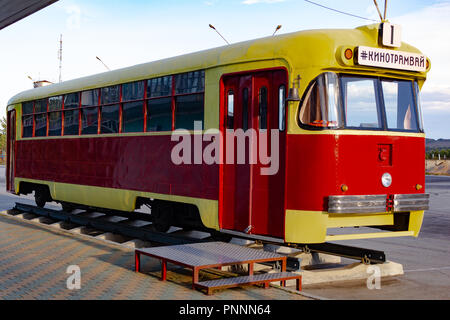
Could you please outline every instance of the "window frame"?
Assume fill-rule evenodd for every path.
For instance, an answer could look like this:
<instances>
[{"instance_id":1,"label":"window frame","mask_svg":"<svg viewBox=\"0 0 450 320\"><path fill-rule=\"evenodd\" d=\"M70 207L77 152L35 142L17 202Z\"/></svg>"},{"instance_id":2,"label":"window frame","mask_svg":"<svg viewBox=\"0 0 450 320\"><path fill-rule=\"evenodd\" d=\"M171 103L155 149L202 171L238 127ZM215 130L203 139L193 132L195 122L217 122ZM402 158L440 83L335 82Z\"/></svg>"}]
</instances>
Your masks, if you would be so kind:
<instances>
[{"instance_id":1,"label":"window frame","mask_svg":"<svg viewBox=\"0 0 450 320\"><path fill-rule=\"evenodd\" d=\"M92 135L99 135L100 133L101 111L100 113L101 97L101 89L103 88L93 88L95 89L91 89L80 91L79 118L80 118L79 123L79 136ZM98 109L97 110L97 132L95 133L83 133L83 110L88 109L92 109L94 108ZM95 105L83 105L82 98L83 100L83 92L93 91L96 90L97 92L97 104Z\"/></svg>"},{"instance_id":2,"label":"window frame","mask_svg":"<svg viewBox=\"0 0 450 320\"><path fill-rule=\"evenodd\" d=\"M174 92L175 79L175 75L166 75L161 77L151 78L146 80L146 86L145 95L146 97L144 103L145 113L144 115L145 117L144 132L169 132L174 130L174 126L175 120L174 121L175 109ZM148 130L148 118L150 112L149 111L149 102L161 99L167 99L170 98L171 110L171 130L165 130L161 131L153 130ZM171 86L169 95L160 95L152 97L148 95L148 82L155 79L163 78L165 77L170 77Z\"/></svg>"},{"instance_id":3,"label":"window frame","mask_svg":"<svg viewBox=\"0 0 450 320\"><path fill-rule=\"evenodd\" d=\"M338 73L338 78L340 97L341 108L340 112L343 116L342 120L344 129L354 130L377 131L387 131L387 122L385 110L384 100L382 94L381 82L379 77L353 76L355 75L339 75ZM365 127L347 126L347 109L345 103L345 98L343 93L343 81L345 77L366 80L372 80L375 86L374 89L376 107L377 119L380 125L379 127Z\"/></svg>"},{"instance_id":4,"label":"window frame","mask_svg":"<svg viewBox=\"0 0 450 320\"><path fill-rule=\"evenodd\" d=\"M304 92L297 109L296 118L297 125L301 128L308 131L339 130L380 131L406 133L424 133L423 126L420 125L420 117L419 113L421 110L417 100L417 95L414 83L418 83L416 80L403 78L394 78L378 76L370 76L345 73L335 73L338 78L339 90L342 91L342 77L348 77L366 79L375 79L376 87L375 93L376 93L377 114L379 114L381 118L382 124L381 128L359 127L353 127L347 126L347 120L345 106L344 96L341 91L340 94L339 101L341 105L339 109L338 117L340 117L343 124L342 126L334 127L315 127L302 123L300 119L300 113L305 104L311 89L316 83L318 78L327 72L324 72L319 74L309 83ZM386 109L383 92L382 81L390 81L394 82L399 81L411 82L413 98L415 104L414 109L416 113L416 122L417 130L397 129L389 129L387 121Z\"/></svg>"},{"instance_id":5,"label":"window frame","mask_svg":"<svg viewBox=\"0 0 450 320\"><path fill-rule=\"evenodd\" d=\"M421 115L418 114L422 112L421 107L419 110L419 104L417 100L415 89L414 80L410 80L389 78L378 77L380 89L379 95L383 105L383 109L385 114L385 121L386 131L398 132L419 133L424 133L423 127L421 127L420 122ZM414 106L415 116L416 123L415 123L417 130L411 129L412 130L404 129L399 129L397 128L393 129L388 127L387 113L382 85L382 81L391 82L408 82L411 86L412 101L414 102Z\"/></svg>"},{"instance_id":6,"label":"window frame","mask_svg":"<svg viewBox=\"0 0 450 320\"><path fill-rule=\"evenodd\" d=\"M77 136L81 136L81 92L83 91L76 91L78 92L73 92L64 94L63 96L63 100L62 113L63 113L62 118L63 123L62 124L63 127L61 136L73 136L71 137ZM67 111L71 112L76 110L78 114L78 130L77 134L66 134L65 129L66 123L65 119L66 111ZM78 103L76 107L66 108L66 106L65 99L67 95L74 95L72 94L77 94L78 98Z\"/></svg>"},{"instance_id":7,"label":"window frame","mask_svg":"<svg viewBox=\"0 0 450 320\"><path fill-rule=\"evenodd\" d=\"M173 96L172 103L173 108L172 119L172 131L177 130L176 125L176 111L177 97L193 95L202 95L203 114L202 125L202 129L206 128L204 122L205 116L204 118L205 112L205 98L206 78L206 74L205 69L198 69L200 70L195 70L177 74L172 75L172 98ZM192 92L186 93L176 93L176 76L180 76L186 74L193 73L195 72L200 72L203 80L203 87L201 91ZM180 129L186 129L184 128L177 128ZM193 130L192 128L188 130Z\"/></svg>"},{"instance_id":8,"label":"window frame","mask_svg":"<svg viewBox=\"0 0 450 320\"><path fill-rule=\"evenodd\" d=\"M204 128L205 102L206 74L205 69L200 69L187 72L165 75L157 77L138 80L106 86L76 91L22 102L22 133L21 131L22 138L34 138L36 127L36 116L45 114L46 120L46 134L38 137L69 137L91 135L106 135L128 133L170 132L175 130L176 110L177 98L184 96L202 95L202 124ZM171 129L163 131L151 131L147 130L149 109L148 103L153 100L164 99L170 99ZM123 111L124 104L128 103L142 103L143 126L142 131L138 131L124 132ZM192 92L176 93L176 76L199 72L202 83L202 90ZM119 105L119 115L118 132L102 132L102 112L104 107ZM169 78L170 86L170 92L166 95L151 96L148 92L150 81L156 79ZM97 115L97 128L96 133L83 133L83 112L88 109L96 109ZM143 96L135 99L123 100L123 86L131 83L143 83ZM66 112L76 112L78 113L78 130L77 134L66 134L65 125ZM61 120L61 131L60 135L49 135L49 118L51 113L60 113ZM103 99L104 94L103 90L109 87L114 87L117 86L119 91L119 97L118 101L112 102L104 102ZM83 105L83 92L96 91L95 102L89 104ZM31 117L32 121L31 136L24 137L24 121L25 117ZM61 97L61 108L49 111L49 100L54 97ZM66 107L66 101L67 96L77 94L77 104L71 104L70 108ZM36 113L36 103L41 100L46 100L46 110L41 112ZM23 106L26 102L32 105L32 109L31 113L23 114Z\"/></svg>"},{"instance_id":9,"label":"window frame","mask_svg":"<svg viewBox=\"0 0 450 320\"><path fill-rule=\"evenodd\" d=\"M33 105L33 137L41 138L46 137L48 137L48 102L49 100L47 96L46 98L42 98L34 100ZM38 116L42 116L45 115L45 122L46 124L45 135L36 135L36 117ZM36 112L36 102L38 101L42 101L44 100L46 101L45 105L45 109L44 111Z\"/></svg>"}]
</instances>

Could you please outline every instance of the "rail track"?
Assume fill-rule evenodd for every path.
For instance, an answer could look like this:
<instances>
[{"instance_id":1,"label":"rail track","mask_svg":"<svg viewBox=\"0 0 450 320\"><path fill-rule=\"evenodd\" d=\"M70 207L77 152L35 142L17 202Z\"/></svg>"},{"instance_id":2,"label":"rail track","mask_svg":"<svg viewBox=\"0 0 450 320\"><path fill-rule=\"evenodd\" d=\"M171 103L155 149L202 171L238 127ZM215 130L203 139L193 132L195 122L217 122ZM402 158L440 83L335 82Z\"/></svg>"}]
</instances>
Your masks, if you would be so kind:
<instances>
[{"instance_id":1,"label":"rail track","mask_svg":"<svg viewBox=\"0 0 450 320\"><path fill-rule=\"evenodd\" d=\"M121 236L122 243L128 241L135 239L148 242L153 246L162 245L173 245L202 242L217 241L220 234L214 234L210 235L202 230L198 233L196 237L190 236L186 236L182 229L180 229L170 232L161 232L157 231L153 228L151 214L136 212L132 214L119 212L103 213L99 213L92 210L78 210L75 212L69 212L47 208L41 208L37 206L16 202L15 207L7 212L11 215L28 214L32 217L46 217L50 223L65 222L67 225L63 228L69 230L78 227L85 227L90 229L88 233L99 235L106 232ZM292 246L307 253L312 252L319 252L348 258L358 260L366 264L375 264L387 261L384 252L380 251L337 244L331 243L324 243L322 244L297 244ZM288 261L287 268L291 270L300 270L300 259L288 257ZM250 236L248 237L242 236L238 238L249 240L255 240ZM267 242L261 241L257 241L263 244ZM281 245L278 243L272 243L270 244Z\"/></svg>"}]
</instances>

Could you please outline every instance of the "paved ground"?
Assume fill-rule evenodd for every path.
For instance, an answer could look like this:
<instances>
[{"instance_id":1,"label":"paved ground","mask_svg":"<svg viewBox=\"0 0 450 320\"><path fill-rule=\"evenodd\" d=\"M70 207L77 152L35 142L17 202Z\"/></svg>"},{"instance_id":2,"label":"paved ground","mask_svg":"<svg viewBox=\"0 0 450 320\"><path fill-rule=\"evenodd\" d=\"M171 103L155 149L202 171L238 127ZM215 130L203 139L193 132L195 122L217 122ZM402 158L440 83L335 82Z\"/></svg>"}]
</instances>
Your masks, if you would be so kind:
<instances>
[{"instance_id":1,"label":"paved ground","mask_svg":"<svg viewBox=\"0 0 450 320\"><path fill-rule=\"evenodd\" d=\"M159 281L160 269L159 261L142 256L142 273L134 273L134 252L119 246L83 236L78 236L26 221L22 221L6 216L0 215L0 299L133 299L184 300L278 300L305 300L305 297L274 288L266 289L254 287L237 288L219 291L214 296L207 296L190 288L192 279L190 271L171 265L168 274L168 282ZM67 281L72 279L73 272L67 273L68 266L78 266L81 273L80 290L68 290ZM214 278L214 275L204 273L202 277L206 279Z\"/></svg>"}]
</instances>

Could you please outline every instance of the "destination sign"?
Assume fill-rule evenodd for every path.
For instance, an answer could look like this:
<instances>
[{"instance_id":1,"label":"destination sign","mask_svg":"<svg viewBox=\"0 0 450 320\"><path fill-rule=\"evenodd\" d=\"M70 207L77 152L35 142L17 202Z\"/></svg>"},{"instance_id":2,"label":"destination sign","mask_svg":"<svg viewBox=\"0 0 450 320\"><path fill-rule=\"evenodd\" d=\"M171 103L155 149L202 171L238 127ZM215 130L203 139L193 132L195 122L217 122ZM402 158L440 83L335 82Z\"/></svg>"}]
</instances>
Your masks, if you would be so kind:
<instances>
[{"instance_id":1,"label":"destination sign","mask_svg":"<svg viewBox=\"0 0 450 320\"><path fill-rule=\"evenodd\" d=\"M382 49L363 46L359 46L358 49L357 63L360 65L377 67L395 69L410 71L417 71L422 72L426 71L426 67L427 61L426 56L419 54L412 53L393 50Z\"/></svg>"}]
</instances>

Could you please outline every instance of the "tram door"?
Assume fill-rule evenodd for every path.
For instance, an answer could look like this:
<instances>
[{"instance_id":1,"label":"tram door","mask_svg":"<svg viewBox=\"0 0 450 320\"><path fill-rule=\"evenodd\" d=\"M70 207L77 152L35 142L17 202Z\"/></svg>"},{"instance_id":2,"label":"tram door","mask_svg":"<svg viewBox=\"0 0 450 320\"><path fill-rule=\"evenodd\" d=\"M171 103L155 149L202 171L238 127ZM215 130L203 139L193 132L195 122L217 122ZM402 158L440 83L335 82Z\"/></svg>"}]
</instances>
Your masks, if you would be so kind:
<instances>
[{"instance_id":1,"label":"tram door","mask_svg":"<svg viewBox=\"0 0 450 320\"><path fill-rule=\"evenodd\" d=\"M7 190L9 191L14 192L14 183L15 161L15 150L16 128L16 114L15 110L8 111L7 124L7 157L6 161L7 167L6 174Z\"/></svg>"},{"instance_id":2,"label":"tram door","mask_svg":"<svg viewBox=\"0 0 450 320\"><path fill-rule=\"evenodd\" d=\"M222 186L223 193L221 201L222 213L222 228L252 234L267 235L283 237L284 229L285 143L286 138L285 133L286 129L285 120L286 115L285 100L287 76L285 71L279 70L242 75L230 76L223 79L222 117L221 124L222 133L225 138L224 147Z\"/></svg>"}]
</instances>

